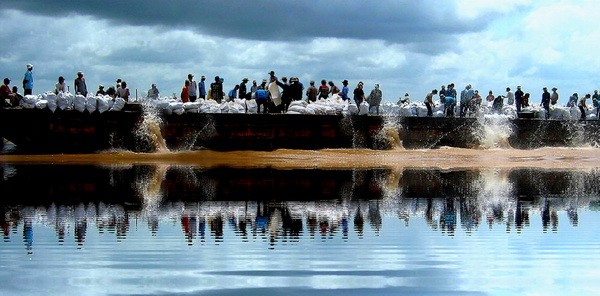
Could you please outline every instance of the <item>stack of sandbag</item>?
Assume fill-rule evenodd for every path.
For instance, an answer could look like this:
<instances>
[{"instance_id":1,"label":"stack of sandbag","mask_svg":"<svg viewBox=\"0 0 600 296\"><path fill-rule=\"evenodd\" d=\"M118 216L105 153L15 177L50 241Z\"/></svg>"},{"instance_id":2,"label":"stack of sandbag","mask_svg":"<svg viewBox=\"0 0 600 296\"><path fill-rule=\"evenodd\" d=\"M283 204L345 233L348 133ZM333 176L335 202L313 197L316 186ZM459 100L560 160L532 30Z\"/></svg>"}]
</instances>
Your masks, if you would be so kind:
<instances>
[{"instance_id":1,"label":"stack of sandbag","mask_svg":"<svg viewBox=\"0 0 600 296\"><path fill-rule=\"evenodd\" d=\"M126 104L126 103L125 99L118 97L114 99L114 103L113 104L110 108L109 111L121 111L124 107Z\"/></svg>"},{"instance_id":2,"label":"stack of sandbag","mask_svg":"<svg viewBox=\"0 0 600 296\"><path fill-rule=\"evenodd\" d=\"M209 99L208 100L204 100L204 101L201 105L199 112L202 113L221 113L221 105L217 102L215 100Z\"/></svg>"},{"instance_id":3,"label":"stack of sandbag","mask_svg":"<svg viewBox=\"0 0 600 296\"><path fill-rule=\"evenodd\" d=\"M73 109L73 103L74 97L71 93L67 92L68 93L60 92L57 96L57 105L59 110L69 110Z\"/></svg>"},{"instance_id":4,"label":"stack of sandbag","mask_svg":"<svg viewBox=\"0 0 600 296\"><path fill-rule=\"evenodd\" d=\"M57 108L57 97L55 93L51 92L47 92L43 94L42 95L42 99L47 101L47 107L51 112L55 112L55 111Z\"/></svg>"},{"instance_id":5,"label":"stack of sandbag","mask_svg":"<svg viewBox=\"0 0 600 296\"><path fill-rule=\"evenodd\" d=\"M92 113L96 111L98 106L98 101L97 97L93 96L88 96L86 99L85 106L86 110L90 113Z\"/></svg>"},{"instance_id":6,"label":"stack of sandbag","mask_svg":"<svg viewBox=\"0 0 600 296\"><path fill-rule=\"evenodd\" d=\"M32 109L36 108L36 104L39 99L38 100L38 96L32 95L25 95L21 100L21 106L26 109Z\"/></svg>"},{"instance_id":7,"label":"stack of sandbag","mask_svg":"<svg viewBox=\"0 0 600 296\"><path fill-rule=\"evenodd\" d=\"M183 103L183 107L185 112L188 113L199 113L200 105L201 107L201 102L199 101L195 101L197 102L187 102Z\"/></svg>"},{"instance_id":8,"label":"stack of sandbag","mask_svg":"<svg viewBox=\"0 0 600 296\"><path fill-rule=\"evenodd\" d=\"M97 110L99 113L103 113L109 110L112 106L114 102L113 98L107 95L103 95L105 96L98 96L97 99Z\"/></svg>"},{"instance_id":9,"label":"stack of sandbag","mask_svg":"<svg viewBox=\"0 0 600 296\"><path fill-rule=\"evenodd\" d=\"M288 107L286 114L309 114L307 109L308 103L307 101L301 100L294 100L296 101L292 101Z\"/></svg>"},{"instance_id":10,"label":"stack of sandbag","mask_svg":"<svg viewBox=\"0 0 600 296\"><path fill-rule=\"evenodd\" d=\"M73 103L73 108L78 111L80 112L84 112L86 109L86 97L82 96L84 95L76 94L78 95L75 95Z\"/></svg>"},{"instance_id":11,"label":"stack of sandbag","mask_svg":"<svg viewBox=\"0 0 600 296\"><path fill-rule=\"evenodd\" d=\"M251 99L249 100L245 100L246 113L252 114L256 114L258 111L258 107L255 99Z\"/></svg>"},{"instance_id":12,"label":"stack of sandbag","mask_svg":"<svg viewBox=\"0 0 600 296\"><path fill-rule=\"evenodd\" d=\"M367 115L369 112L369 106L368 101L367 103L365 99L361 104L360 103L358 115Z\"/></svg>"}]
</instances>

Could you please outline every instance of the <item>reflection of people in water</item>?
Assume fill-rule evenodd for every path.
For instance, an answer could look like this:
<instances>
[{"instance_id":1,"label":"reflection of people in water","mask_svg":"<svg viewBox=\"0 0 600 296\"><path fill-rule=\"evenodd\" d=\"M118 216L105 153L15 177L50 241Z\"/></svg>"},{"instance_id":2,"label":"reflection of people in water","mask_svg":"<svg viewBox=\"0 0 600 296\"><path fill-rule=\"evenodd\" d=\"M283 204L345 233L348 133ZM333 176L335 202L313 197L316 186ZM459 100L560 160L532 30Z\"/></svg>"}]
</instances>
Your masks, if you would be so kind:
<instances>
[{"instance_id":1,"label":"reflection of people in water","mask_svg":"<svg viewBox=\"0 0 600 296\"><path fill-rule=\"evenodd\" d=\"M454 206L454 198L445 198L444 208L441 214L440 222L441 226L441 229L446 231L448 235L454 235L456 224L456 210Z\"/></svg>"},{"instance_id":2,"label":"reflection of people in water","mask_svg":"<svg viewBox=\"0 0 600 296\"><path fill-rule=\"evenodd\" d=\"M33 246L33 235L32 218L27 215L22 219L24 220L23 233L23 239L28 254L32 254Z\"/></svg>"},{"instance_id":3,"label":"reflection of people in water","mask_svg":"<svg viewBox=\"0 0 600 296\"><path fill-rule=\"evenodd\" d=\"M544 205L543 210L542 208L541 214L543 229L544 232L548 232L547 231L550 221L550 204L548 200L546 198Z\"/></svg>"},{"instance_id":4,"label":"reflection of people in water","mask_svg":"<svg viewBox=\"0 0 600 296\"><path fill-rule=\"evenodd\" d=\"M263 202L263 208L261 208L261 202L258 202L257 207L257 211L256 215L254 228L253 231L255 237L257 233L257 232L263 234L263 236L266 232L267 227L268 223L268 208L265 202Z\"/></svg>"},{"instance_id":5,"label":"reflection of people in water","mask_svg":"<svg viewBox=\"0 0 600 296\"><path fill-rule=\"evenodd\" d=\"M82 219L77 219L75 223L75 239L79 248L82 248L84 243L87 229L87 220L84 218L80 218Z\"/></svg>"},{"instance_id":6,"label":"reflection of people in water","mask_svg":"<svg viewBox=\"0 0 600 296\"><path fill-rule=\"evenodd\" d=\"M527 226L529 225L529 214L527 210L523 209L522 202L518 201L516 206L515 215L515 222L516 228L518 233L521 233L521 231L524 225Z\"/></svg>"},{"instance_id":7,"label":"reflection of people in water","mask_svg":"<svg viewBox=\"0 0 600 296\"><path fill-rule=\"evenodd\" d=\"M181 219L182 229L186 238L187 243L191 246L193 243L193 239L195 238L197 230L197 218L186 213L186 214L182 215Z\"/></svg>"},{"instance_id":8,"label":"reflection of people in water","mask_svg":"<svg viewBox=\"0 0 600 296\"><path fill-rule=\"evenodd\" d=\"M364 219L361 212L360 205L357 209L357 210L354 217L354 227L356 232L357 232L359 239L362 239L363 237L364 225Z\"/></svg>"},{"instance_id":9,"label":"reflection of people in water","mask_svg":"<svg viewBox=\"0 0 600 296\"><path fill-rule=\"evenodd\" d=\"M211 232L214 238L215 244L219 244L219 243L223 242L223 224L224 224L222 216L219 214L215 215L209 219L209 223Z\"/></svg>"},{"instance_id":10,"label":"reflection of people in water","mask_svg":"<svg viewBox=\"0 0 600 296\"><path fill-rule=\"evenodd\" d=\"M379 207L379 201L374 202L376 203L369 203L368 212L368 218L371 225L371 226L375 232L376 235L378 235L382 225L382 218L381 213Z\"/></svg>"}]
</instances>

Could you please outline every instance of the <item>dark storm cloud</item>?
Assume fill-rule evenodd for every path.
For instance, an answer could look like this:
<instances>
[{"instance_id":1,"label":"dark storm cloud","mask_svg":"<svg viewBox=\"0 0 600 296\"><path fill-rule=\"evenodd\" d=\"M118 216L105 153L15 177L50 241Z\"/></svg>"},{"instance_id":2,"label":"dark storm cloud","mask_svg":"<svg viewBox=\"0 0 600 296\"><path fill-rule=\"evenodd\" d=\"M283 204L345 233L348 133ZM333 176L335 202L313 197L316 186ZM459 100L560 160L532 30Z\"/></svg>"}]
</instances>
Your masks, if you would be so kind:
<instances>
[{"instance_id":1,"label":"dark storm cloud","mask_svg":"<svg viewBox=\"0 0 600 296\"><path fill-rule=\"evenodd\" d=\"M452 35L482 30L486 24L480 19L465 20L456 14L454 5L450 2L401 0L393 1L291 1L273 0L251 1L218 1L214 0L196 1L191 0L173 1L132 0L124 1L54 1L50 4L45 0L21 1L8 0L3 2L3 7L46 16L62 16L71 14L86 15L119 23L134 25L187 29L211 35L256 40L283 40L287 41L309 39L316 37L330 37L356 39L379 39L394 43L426 43Z\"/></svg>"}]
</instances>

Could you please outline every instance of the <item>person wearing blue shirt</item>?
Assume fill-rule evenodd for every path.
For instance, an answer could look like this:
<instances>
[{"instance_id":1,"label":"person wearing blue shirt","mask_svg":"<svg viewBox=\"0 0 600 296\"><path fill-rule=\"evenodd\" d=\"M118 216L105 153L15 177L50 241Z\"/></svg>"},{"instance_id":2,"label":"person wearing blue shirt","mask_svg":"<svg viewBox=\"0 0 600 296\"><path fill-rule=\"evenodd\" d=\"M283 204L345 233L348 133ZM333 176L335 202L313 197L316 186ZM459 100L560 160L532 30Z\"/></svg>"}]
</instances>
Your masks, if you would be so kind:
<instances>
[{"instance_id":1,"label":"person wearing blue shirt","mask_svg":"<svg viewBox=\"0 0 600 296\"><path fill-rule=\"evenodd\" d=\"M203 74L203 76L201 76L201 80L198 84L199 88L199 98L206 99L207 91L206 92L205 82L206 78Z\"/></svg>"},{"instance_id":2,"label":"person wearing blue shirt","mask_svg":"<svg viewBox=\"0 0 600 296\"><path fill-rule=\"evenodd\" d=\"M24 95L32 95L33 83L34 81L32 72L33 68L33 65L29 64L28 63L26 73L25 73L23 81Z\"/></svg>"},{"instance_id":3,"label":"person wearing blue shirt","mask_svg":"<svg viewBox=\"0 0 600 296\"><path fill-rule=\"evenodd\" d=\"M348 85L348 81L346 80L342 81L343 87L340 94L341 96L344 101L349 101L348 93L349 91Z\"/></svg>"}]
</instances>

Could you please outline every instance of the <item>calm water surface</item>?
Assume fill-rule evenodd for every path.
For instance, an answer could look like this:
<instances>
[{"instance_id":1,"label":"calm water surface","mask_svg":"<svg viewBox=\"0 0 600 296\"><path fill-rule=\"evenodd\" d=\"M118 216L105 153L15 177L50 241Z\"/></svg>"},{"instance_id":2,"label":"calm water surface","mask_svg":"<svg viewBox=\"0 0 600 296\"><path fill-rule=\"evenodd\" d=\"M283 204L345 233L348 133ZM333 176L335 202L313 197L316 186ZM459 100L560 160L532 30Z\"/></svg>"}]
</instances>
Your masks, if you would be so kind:
<instances>
[{"instance_id":1,"label":"calm water surface","mask_svg":"<svg viewBox=\"0 0 600 296\"><path fill-rule=\"evenodd\" d=\"M0 249L0 295L11 295L397 295L599 295L600 235L597 230L600 223L600 169L521 168L441 169L409 168L255 168L207 167L155 164L117 165L73 165L4 163L0 185L0 229L3 233Z\"/></svg>"}]
</instances>

